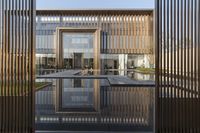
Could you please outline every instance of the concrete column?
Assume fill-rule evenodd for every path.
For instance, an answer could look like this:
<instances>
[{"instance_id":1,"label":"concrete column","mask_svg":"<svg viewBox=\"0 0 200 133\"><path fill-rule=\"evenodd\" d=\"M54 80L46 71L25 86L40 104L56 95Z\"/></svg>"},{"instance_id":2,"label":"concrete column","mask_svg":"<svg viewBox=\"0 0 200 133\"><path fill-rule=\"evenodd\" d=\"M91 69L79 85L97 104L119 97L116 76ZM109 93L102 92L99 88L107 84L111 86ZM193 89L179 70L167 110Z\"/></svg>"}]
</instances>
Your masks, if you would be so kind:
<instances>
[{"instance_id":1,"label":"concrete column","mask_svg":"<svg viewBox=\"0 0 200 133\"><path fill-rule=\"evenodd\" d=\"M148 55L144 55L144 64L145 68L150 68L150 62L148 58L149 58Z\"/></svg>"},{"instance_id":2,"label":"concrete column","mask_svg":"<svg viewBox=\"0 0 200 133\"><path fill-rule=\"evenodd\" d=\"M119 68L120 72L119 70L119 75L123 75L124 76L126 74L124 70L127 70L128 56L127 54L119 54L119 59L118 57L119 61Z\"/></svg>"}]
</instances>

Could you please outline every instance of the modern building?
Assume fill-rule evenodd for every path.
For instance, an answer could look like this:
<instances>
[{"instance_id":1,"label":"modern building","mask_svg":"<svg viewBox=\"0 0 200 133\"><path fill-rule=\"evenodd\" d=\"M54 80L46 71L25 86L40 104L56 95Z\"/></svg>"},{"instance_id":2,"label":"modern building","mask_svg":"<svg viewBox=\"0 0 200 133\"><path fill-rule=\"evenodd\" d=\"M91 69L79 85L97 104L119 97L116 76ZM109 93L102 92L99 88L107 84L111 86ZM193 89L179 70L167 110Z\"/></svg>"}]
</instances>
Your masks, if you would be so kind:
<instances>
[{"instance_id":1,"label":"modern building","mask_svg":"<svg viewBox=\"0 0 200 133\"><path fill-rule=\"evenodd\" d=\"M98 131L116 131L120 128L124 131L137 131L139 128L142 132L151 130L151 132L160 133L164 133L168 132L177 133L183 132L188 133L192 132L196 133L200 133L200 71L200 0L155 0L155 10L141 10L121 9L107 10L109 9L95 10L91 9L85 10L36 10L36 0L0 0L0 132L7 133L32 133L45 127L52 128L58 126L60 127L51 131L60 130L66 131L66 127L77 130L87 129L92 131L91 127ZM135 78L131 79L126 72L138 67L146 68L155 67L155 85L153 81L153 92L148 88L142 88L146 83L150 84L149 81L139 81ZM87 111L98 113L97 117L93 115L83 115L82 112L76 111L78 105ZM68 72L76 71L83 72L79 69L87 69L88 75L65 74ZM36 88L43 82L36 82L40 78L45 78L45 80L40 80L48 84L47 88ZM51 74L37 75L35 70L40 71L53 71L56 73ZM99 75L89 75L88 69L100 71ZM117 75L104 74L107 69L119 72ZM109 86L100 85L102 79L107 81ZM68 115L65 111L70 109L76 112ZM79 70L65 70L67 69L77 69ZM55 77L61 81L55 81ZM77 112L81 115L77 117ZM132 72L133 75L138 72ZM36 127L41 124L40 128Z\"/></svg>"},{"instance_id":2,"label":"modern building","mask_svg":"<svg viewBox=\"0 0 200 133\"><path fill-rule=\"evenodd\" d=\"M103 70L108 69L131 69L137 67L143 67L147 68L154 67L153 34L153 10L115 10L110 10L106 9L100 10L93 10L37 10L36 15L36 60L37 68L42 69L62 68L63 69L84 69L86 68L98 70L99 69Z\"/></svg>"}]
</instances>

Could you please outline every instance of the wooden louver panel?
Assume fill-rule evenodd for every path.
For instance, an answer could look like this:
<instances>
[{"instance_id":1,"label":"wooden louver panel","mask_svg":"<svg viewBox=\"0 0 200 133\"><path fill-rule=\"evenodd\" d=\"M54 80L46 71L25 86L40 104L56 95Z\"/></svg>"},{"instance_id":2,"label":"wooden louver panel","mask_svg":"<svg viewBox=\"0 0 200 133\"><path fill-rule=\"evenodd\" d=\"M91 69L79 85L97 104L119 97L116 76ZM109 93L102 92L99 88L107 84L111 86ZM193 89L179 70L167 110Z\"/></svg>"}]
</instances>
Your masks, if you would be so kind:
<instances>
[{"instance_id":1,"label":"wooden louver panel","mask_svg":"<svg viewBox=\"0 0 200 133\"><path fill-rule=\"evenodd\" d=\"M200 11L200 0L156 0L156 36L155 34L156 40L156 84L156 133L164 133L169 132L178 133L182 132L189 133L200 133L200 85L199 87L200 80L200 74L199 70L200 66Z\"/></svg>"},{"instance_id":2,"label":"wooden louver panel","mask_svg":"<svg viewBox=\"0 0 200 133\"><path fill-rule=\"evenodd\" d=\"M34 61L35 45L34 46L35 38L34 34L35 30L35 0L0 0L0 132L5 133L23 133L34 132L34 81L34 65L35 65Z\"/></svg>"}]
</instances>

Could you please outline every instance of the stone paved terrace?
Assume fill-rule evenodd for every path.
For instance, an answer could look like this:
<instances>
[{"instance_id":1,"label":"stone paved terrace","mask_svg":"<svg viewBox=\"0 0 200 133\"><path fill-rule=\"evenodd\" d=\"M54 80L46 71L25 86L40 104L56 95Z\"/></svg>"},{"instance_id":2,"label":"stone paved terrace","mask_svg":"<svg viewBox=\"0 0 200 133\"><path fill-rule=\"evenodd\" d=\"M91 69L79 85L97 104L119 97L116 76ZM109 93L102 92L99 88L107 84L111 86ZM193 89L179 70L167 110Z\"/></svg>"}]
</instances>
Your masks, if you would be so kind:
<instances>
[{"instance_id":1,"label":"stone paved terrace","mask_svg":"<svg viewBox=\"0 0 200 133\"><path fill-rule=\"evenodd\" d=\"M57 78L61 77L65 76L63 77L68 76L72 76L81 72L81 70L67 70L63 71L50 74L42 75L37 75L36 78Z\"/></svg>"},{"instance_id":2,"label":"stone paved terrace","mask_svg":"<svg viewBox=\"0 0 200 133\"><path fill-rule=\"evenodd\" d=\"M155 86L155 82L153 81L141 81L130 79L129 77L123 76L113 76L111 77L107 77L108 80L111 86Z\"/></svg>"},{"instance_id":3,"label":"stone paved terrace","mask_svg":"<svg viewBox=\"0 0 200 133\"><path fill-rule=\"evenodd\" d=\"M155 82L153 81L142 81L134 80L126 76L114 75L76 75L82 71L80 70L65 70L67 71L59 72L51 74L36 76L36 78L43 79L43 78L52 79L57 79L61 78L63 79L72 78L91 79L89 78L94 79L94 78L97 79L107 79L109 82L111 86L155 86Z\"/></svg>"}]
</instances>

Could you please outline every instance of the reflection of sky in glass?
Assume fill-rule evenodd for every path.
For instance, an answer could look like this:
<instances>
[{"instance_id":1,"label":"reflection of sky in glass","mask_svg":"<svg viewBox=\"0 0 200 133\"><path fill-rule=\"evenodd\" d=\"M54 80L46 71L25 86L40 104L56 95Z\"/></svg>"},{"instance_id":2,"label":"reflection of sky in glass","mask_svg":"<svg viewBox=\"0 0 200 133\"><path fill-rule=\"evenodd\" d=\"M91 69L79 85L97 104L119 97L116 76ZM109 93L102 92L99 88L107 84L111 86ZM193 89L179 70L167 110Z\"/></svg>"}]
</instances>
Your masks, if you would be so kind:
<instances>
[{"instance_id":1,"label":"reflection of sky in glass","mask_svg":"<svg viewBox=\"0 0 200 133\"><path fill-rule=\"evenodd\" d=\"M63 33L63 42L64 54L64 58L70 58L73 53L84 53L84 57L91 57L93 54L93 43L94 35L91 33Z\"/></svg>"},{"instance_id":2,"label":"reflection of sky in glass","mask_svg":"<svg viewBox=\"0 0 200 133\"><path fill-rule=\"evenodd\" d=\"M89 49L93 48L93 34L87 33L64 33L63 36L63 45L64 49L69 49L73 50L78 49L82 49L82 50L86 49L88 50L89 47ZM87 51L83 51L83 52L87 52Z\"/></svg>"}]
</instances>

